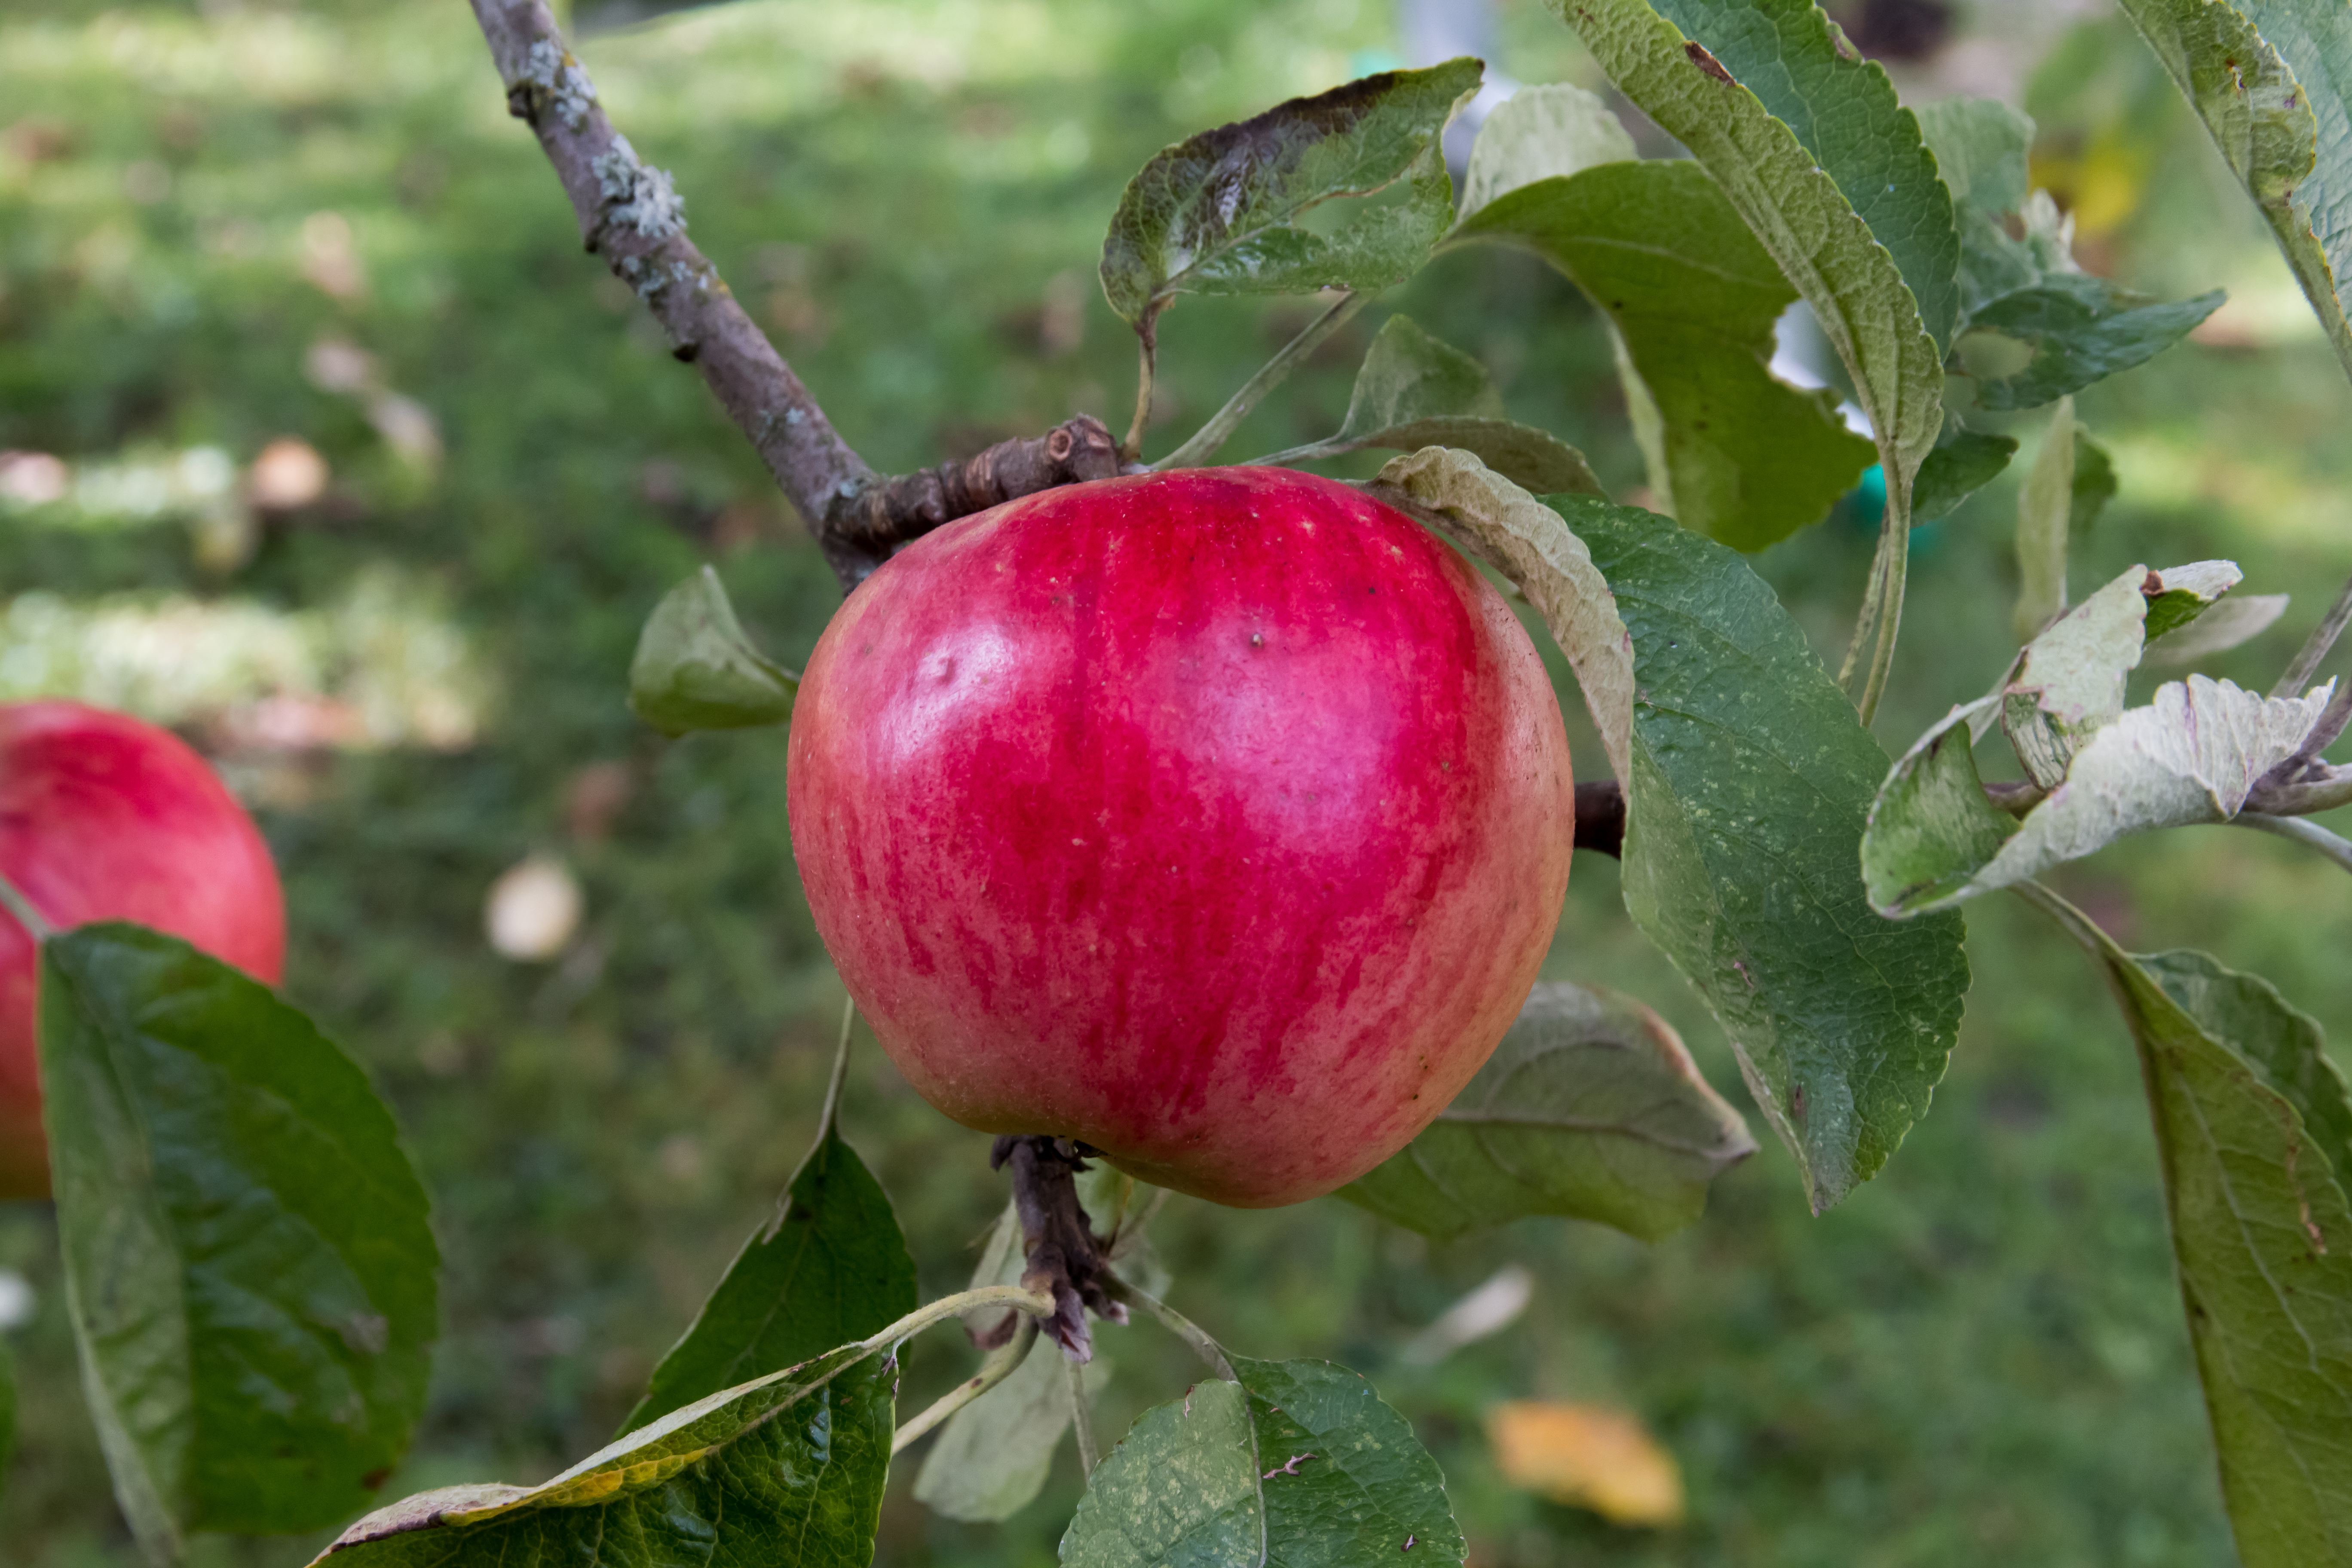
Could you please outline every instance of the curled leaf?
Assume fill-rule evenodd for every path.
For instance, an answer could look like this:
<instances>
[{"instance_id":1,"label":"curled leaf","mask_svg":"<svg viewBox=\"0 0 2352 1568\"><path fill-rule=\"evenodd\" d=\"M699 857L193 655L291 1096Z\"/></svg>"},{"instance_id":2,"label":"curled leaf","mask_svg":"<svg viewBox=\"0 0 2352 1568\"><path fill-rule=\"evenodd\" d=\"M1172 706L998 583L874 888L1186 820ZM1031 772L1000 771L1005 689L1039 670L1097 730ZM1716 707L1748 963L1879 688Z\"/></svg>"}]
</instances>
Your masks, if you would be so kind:
<instances>
[{"instance_id":1,"label":"curled leaf","mask_svg":"<svg viewBox=\"0 0 2352 1568\"><path fill-rule=\"evenodd\" d=\"M642 721L673 737L698 730L733 729L782 723L790 720L798 678L760 653L742 628L715 571L708 565L666 595L645 625L630 670L630 708Z\"/></svg>"},{"instance_id":2,"label":"curled leaf","mask_svg":"<svg viewBox=\"0 0 2352 1568\"><path fill-rule=\"evenodd\" d=\"M1459 211L1467 221L1501 195L1539 180L1570 175L1599 163L1636 159L1638 150L1619 119L1601 98L1570 83L1524 86L1491 112L1480 128L1467 168Z\"/></svg>"},{"instance_id":3,"label":"curled leaf","mask_svg":"<svg viewBox=\"0 0 2352 1568\"><path fill-rule=\"evenodd\" d=\"M1605 990L1552 983L1538 985L1490 1059L1444 1112L1405 1148L1339 1194L1421 1234L1445 1238L1530 1215L1557 1215L1599 1221L1648 1240L1670 1234L1700 1215L1709 1180L1758 1147L1737 1111L1707 1085L1672 1026L1641 1003Z\"/></svg>"},{"instance_id":4,"label":"curled leaf","mask_svg":"<svg viewBox=\"0 0 2352 1568\"><path fill-rule=\"evenodd\" d=\"M1148 337L1158 314L1176 294L1308 293L1328 287L1372 289L1399 281L1417 269L1454 216L1451 185L1438 145L1446 120L1478 86L1484 67L1462 58L1433 68L1371 75L1319 95L1286 101L1259 115L1201 133L1157 153L1128 184L1109 226L1099 271L1112 309ZM1375 193L1402 179L1409 184L1403 201L1361 210L1333 229L1318 232L1298 222L1307 210L1328 200Z\"/></svg>"},{"instance_id":5,"label":"curled leaf","mask_svg":"<svg viewBox=\"0 0 2352 1568\"><path fill-rule=\"evenodd\" d=\"M1330 438L1259 459L1265 464L1282 464L1334 457L1371 447L1411 451L1433 445L1473 452L1491 469L1537 493L1603 493L1580 453L1546 432L1502 418L1501 399L1486 370L1475 359L1432 337L1408 318L1396 314L1384 322L1360 369L1341 429Z\"/></svg>"},{"instance_id":6,"label":"curled leaf","mask_svg":"<svg viewBox=\"0 0 2352 1568\"><path fill-rule=\"evenodd\" d=\"M1389 462L1373 481L1435 516L1468 548L1518 586L1540 615L1570 664L1620 784L1629 780L1633 682L1632 645L1611 591L1586 546L1558 513L1465 452L1432 447Z\"/></svg>"}]
</instances>

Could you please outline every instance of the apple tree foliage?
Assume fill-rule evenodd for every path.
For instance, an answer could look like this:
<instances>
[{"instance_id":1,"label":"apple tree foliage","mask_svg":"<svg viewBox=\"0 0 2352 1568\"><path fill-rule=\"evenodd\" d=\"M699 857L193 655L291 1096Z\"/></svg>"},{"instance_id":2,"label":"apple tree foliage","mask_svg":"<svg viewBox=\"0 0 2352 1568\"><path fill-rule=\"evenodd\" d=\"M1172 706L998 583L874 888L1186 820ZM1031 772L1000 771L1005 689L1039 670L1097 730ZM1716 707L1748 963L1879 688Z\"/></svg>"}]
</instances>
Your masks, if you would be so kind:
<instances>
[{"instance_id":1,"label":"apple tree foliage","mask_svg":"<svg viewBox=\"0 0 2352 1568\"><path fill-rule=\"evenodd\" d=\"M1370 77L1168 147L1138 173L1109 220L1099 279L1142 350L1137 418L1119 456L1139 463L1158 342L1183 294L1321 294L1325 311L1156 468L1201 466L1331 331L1445 248L1509 245L1553 265L1610 320L1654 510L1615 502L1557 435L1510 422L1479 363L1395 314L1376 333L1339 429L1270 463L1395 450L1368 490L1441 530L1517 589L1558 642L1601 736L1621 805L1626 908L1723 1025L1757 1106L1794 1154L1817 1213L1878 1172L1931 1104L1969 989L1961 905L2005 889L2043 908L2112 988L2142 1058L2187 1313L2240 1554L2250 1568L2352 1563L2352 1101L2315 1024L2265 983L2194 952L2132 955L2034 878L2119 839L2190 824L2235 823L2283 835L2352 868L2352 846L2304 818L2352 799L2352 773L2320 760L2352 712L2352 689L2311 681L2345 616L2335 614L2267 694L2191 674L2127 708L2125 680L2150 643L2195 625L2209 653L2267 622L2233 613L2230 563L2136 567L2069 609L2065 546L2116 488L2112 464L2074 417L2071 395L2178 342L2220 302L2147 300L2075 265L2069 225L2027 174L2032 125L2004 105L1961 100L1912 109L1809 0L1549 0L1619 92L1690 155L1645 159L1606 103L1569 85L1528 87L1486 121L1457 193L1441 134L1482 80L1475 59ZM887 1196L836 1123L839 1064L815 1144L608 1447L540 1486L456 1485L365 1513L327 1553L369 1564L863 1564L893 1456L938 1427L915 1496L955 1519L1002 1520L1034 1498L1066 1432L1091 1475L1060 1553L1084 1568L1463 1560L1442 1476L1405 1421L1357 1373L1322 1362L1261 1363L1221 1346L1169 1305L1136 1183L1097 1167L1076 1188L1120 1309L1153 1316L1200 1351L1208 1372L1098 1453L1084 1375L1040 1330L1024 1216L1008 1208L970 1290L925 1306ZM349 1521L403 1454L424 1408L438 1268L422 1188L363 1074L307 1019L263 987L170 937L114 923L47 936L39 1025L59 1222L85 1383L123 1511L152 1556L173 1562L190 1531L310 1531ZM1635 998L1541 985L1484 1070L1414 1143L1338 1194L1409 1229L1444 1237L1529 1215L1580 1217L1652 1239L1698 1219L1709 1179L1756 1144L1668 1026ZM2352 342L2338 279L2352 269L2352 12L2323 0L2122 0L2272 230L2349 373ZM2018 655L1895 759L1869 731L1900 629L1909 534L2002 471L2017 442L1969 424L1977 410L2053 410L2021 510ZM663 732L790 723L796 679L752 646L708 568L656 609L629 676L634 710ZM1832 673L1743 556L1816 522L1874 461L1887 498L1874 568L1843 668ZM927 1412L898 1410L897 1361L915 1333L958 1318L985 1350L974 1375ZM1801 300L1850 380L1853 414L1769 374L1773 322ZM567 118L591 112L594 89L550 34L526 73ZM1976 759L1998 729L2025 780L1988 786ZM0 1359L0 1455L13 1391Z\"/></svg>"}]
</instances>

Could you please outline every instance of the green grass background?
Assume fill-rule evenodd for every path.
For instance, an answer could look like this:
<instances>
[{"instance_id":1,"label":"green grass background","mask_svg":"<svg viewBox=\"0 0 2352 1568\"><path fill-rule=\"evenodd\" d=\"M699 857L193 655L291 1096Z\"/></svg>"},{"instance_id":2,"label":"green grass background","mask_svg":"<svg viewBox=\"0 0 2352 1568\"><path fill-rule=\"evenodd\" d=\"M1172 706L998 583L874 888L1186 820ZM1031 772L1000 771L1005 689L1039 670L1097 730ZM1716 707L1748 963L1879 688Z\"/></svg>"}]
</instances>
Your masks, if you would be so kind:
<instances>
[{"instance_id":1,"label":"green grass background","mask_svg":"<svg viewBox=\"0 0 2352 1568\"><path fill-rule=\"evenodd\" d=\"M447 1316L425 1430L386 1496L462 1479L537 1480L603 1442L796 1163L812 1129L840 997L791 870L781 732L653 742L621 701L636 627L665 587L713 558L755 636L797 663L837 602L831 579L732 427L593 258L458 5L23 3L0 16L0 446L136 478L211 447L240 464L284 435L313 444L334 475L325 501L266 529L248 562L206 565L184 499L0 507L0 693L88 688L48 644L99 614L190 610L191 668L229 624L301 628L319 680L390 705L386 746L224 759L259 809L291 900L290 994L364 1062L395 1108L436 1203ZM2023 906L1989 899L1969 911L1976 986L1948 1079L1885 1175L1818 1220L1777 1144L1721 1180L1703 1222L1659 1246L1551 1221L1436 1247L1331 1201L1255 1215L1173 1201L1159 1229L1179 1306L1249 1354L1331 1356L1370 1374L1441 1458L1478 1564L2225 1564L2231 1556L2169 1261L2153 1152L2129 1045L2085 962ZM1399 45L1374 0L757 0L584 45L607 105L645 156L677 174L696 236L868 458L902 468L1130 400L1133 349L1091 281L1101 231L1127 174L1176 136L1347 79ZM2296 595L2284 625L2208 669L2265 685L2352 563L2352 394L2287 306L2260 348L2189 345L2082 400L2122 471L2122 499L2076 555L2077 595L2130 565L2231 555L2258 590ZM2090 23L2032 82L2047 153L2128 182L2135 210L2094 252L2118 277L2175 293L2222 281L2271 308L2288 285L2209 152L2111 23ZM1601 329L1569 288L1522 257L1451 256L1361 320L1242 430L1228 456L1277 449L1335 429L1356 360L1391 303L1487 363L1515 414L1577 441L1621 491L1640 479ZM2267 837L2208 828L2128 843L2058 879L2131 945L2203 945L2352 1034L2343 874ZM0 1205L0 1263L33 1283L37 1311L14 1337L23 1386L19 1449L0 1483L0 1563L50 1568L133 1563L79 1394L49 1213ZM1640 1413L1685 1469L1691 1518L1669 1532L1623 1531L1510 1490L1485 1447L1482 1412L1515 1397L1613 1401ZM1992 677L2008 650L2013 481L1923 535L1883 737L1893 746ZM1003 1193L985 1145L916 1100L869 1042L854 1065L845 1126L898 1202L930 1296L959 1288ZM1548 973L1633 991L1681 1026L1714 1083L1747 1105L1721 1034L1623 917L1613 861L1581 855ZM1308 316L1306 303L1182 302L1164 323L1163 451ZM877 1561L974 1568L1047 1563L1079 1483L1066 1451L1045 1497L1001 1530L934 1520L894 1477ZM488 882L533 847L565 852L588 889L586 935L560 966L509 964L478 935ZM1840 652L1871 550L1867 527L1838 516L1759 560L1826 654ZM320 339L354 343L438 424L438 465L401 458L352 396L314 385L304 359ZM1538 1280L1521 1321L1433 1370L1398 1363L1406 1336L1512 1259ZM1108 1331L1110 1433L1197 1375L1182 1347L1145 1327ZM1499 63L1528 80L1592 76L1538 5L1514 0ZM614 761L641 781L605 839L572 839L564 804L577 769ZM215 707L269 685L258 654L170 697L168 716L216 742ZM311 282L322 215L339 215L366 281L339 295ZM963 1373L970 1353L944 1332L912 1347L907 1396L920 1401ZM199 1564L291 1564L318 1542L209 1540ZM470 744L417 744L439 691L472 705ZM1570 700L1584 773L1602 765Z\"/></svg>"}]
</instances>

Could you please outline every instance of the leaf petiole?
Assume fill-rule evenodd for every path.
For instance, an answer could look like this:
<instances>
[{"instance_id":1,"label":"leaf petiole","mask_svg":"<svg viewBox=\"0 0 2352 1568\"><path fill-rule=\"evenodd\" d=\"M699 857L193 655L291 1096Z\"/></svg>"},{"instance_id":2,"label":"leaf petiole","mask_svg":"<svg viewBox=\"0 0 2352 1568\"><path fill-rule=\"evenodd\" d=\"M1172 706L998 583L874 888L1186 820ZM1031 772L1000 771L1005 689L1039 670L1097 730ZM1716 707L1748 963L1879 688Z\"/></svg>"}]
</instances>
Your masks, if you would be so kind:
<instances>
[{"instance_id":1,"label":"leaf petiole","mask_svg":"<svg viewBox=\"0 0 2352 1568\"><path fill-rule=\"evenodd\" d=\"M2325 616L2269 693L2273 698L2300 695L2352 618L2352 580L2348 580Z\"/></svg>"},{"instance_id":2,"label":"leaf petiole","mask_svg":"<svg viewBox=\"0 0 2352 1568\"><path fill-rule=\"evenodd\" d=\"M1071 1405L1072 1423L1083 1477L1091 1478L1100 1460L1099 1450L1094 1430L1089 1404L1085 1387L1085 1363L1065 1357L1064 1373Z\"/></svg>"},{"instance_id":3,"label":"leaf petiole","mask_svg":"<svg viewBox=\"0 0 2352 1568\"><path fill-rule=\"evenodd\" d=\"M37 945L43 942L55 934L55 930L20 889L4 875L0 875L0 904L23 925Z\"/></svg>"},{"instance_id":4,"label":"leaf petiole","mask_svg":"<svg viewBox=\"0 0 2352 1568\"><path fill-rule=\"evenodd\" d=\"M1156 471L1194 467L1206 463L1223 445L1251 411L1297 369L1299 364L1369 301L1369 295L1348 289L1254 374L1192 437L1176 450L1151 466Z\"/></svg>"},{"instance_id":5,"label":"leaf petiole","mask_svg":"<svg viewBox=\"0 0 2352 1568\"><path fill-rule=\"evenodd\" d=\"M1139 1308L1159 1320L1163 1325L1192 1347L1218 1376L1228 1381L1237 1381L1236 1373L1220 1345L1200 1327L1156 1298L1115 1275L1108 1277L1108 1294L1129 1308Z\"/></svg>"},{"instance_id":6,"label":"leaf petiole","mask_svg":"<svg viewBox=\"0 0 2352 1568\"><path fill-rule=\"evenodd\" d=\"M2347 871L2352 871L2352 841L2325 827L2303 818L2281 816L2248 811L2231 818L2231 824L2266 832L2301 844L2319 853Z\"/></svg>"},{"instance_id":7,"label":"leaf petiole","mask_svg":"<svg viewBox=\"0 0 2352 1568\"><path fill-rule=\"evenodd\" d=\"M1033 1319L1050 1317L1055 1310L1052 1296L1016 1285L980 1287L943 1298L919 1309L858 1343L868 1352L889 1349L944 1320L974 1310L1001 1305L1010 1307Z\"/></svg>"},{"instance_id":8,"label":"leaf petiole","mask_svg":"<svg viewBox=\"0 0 2352 1568\"><path fill-rule=\"evenodd\" d=\"M1038 1334L1038 1321L1034 1315L1022 1314L1010 1341L991 1352L975 1373L898 1429L891 1448L894 1457L966 1406L1001 1384L1021 1366L1032 1350Z\"/></svg>"}]
</instances>

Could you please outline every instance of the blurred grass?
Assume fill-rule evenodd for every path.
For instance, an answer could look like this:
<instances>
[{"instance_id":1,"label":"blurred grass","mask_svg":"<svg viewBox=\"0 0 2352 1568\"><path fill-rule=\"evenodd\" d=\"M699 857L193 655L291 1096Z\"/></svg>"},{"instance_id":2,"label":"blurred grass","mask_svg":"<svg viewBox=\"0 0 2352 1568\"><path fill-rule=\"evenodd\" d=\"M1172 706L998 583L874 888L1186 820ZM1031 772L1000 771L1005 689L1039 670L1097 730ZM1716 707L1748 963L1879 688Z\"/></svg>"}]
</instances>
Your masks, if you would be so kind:
<instances>
[{"instance_id":1,"label":"blurred grass","mask_svg":"<svg viewBox=\"0 0 2352 1568\"><path fill-rule=\"evenodd\" d=\"M812 1127L839 994L793 880L778 733L654 742L621 706L622 679L641 618L668 584L715 557L752 630L788 662L804 656L837 599L830 578L731 427L592 258L457 6L34 4L0 17L0 448L58 456L76 473L194 473L294 436L327 459L327 490L224 551L216 531L247 522L226 490L117 484L0 508L1 688L87 680L100 656L169 671L209 649L226 671L164 714L211 747L260 809L292 901L291 992L368 1065L408 1130L448 1258L447 1323L426 1432L388 1495L464 1479L537 1479L601 1443L797 1161ZM1814 1221L1777 1145L1723 1180L1704 1222L1660 1247L1554 1223L1436 1248L1332 1202L1253 1215L1174 1202L1160 1226L1179 1305L1252 1354L1328 1354L1370 1373L1440 1454L1479 1564L2215 1564L2231 1557L2166 1244L2156 1168L2129 1047L2090 971L2024 909L1989 900L1970 913L1977 984L1950 1079L1884 1177ZM1387 10L1366 0L1170 0L1118 8L1061 0L757 1L586 44L605 102L646 157L677 172L697 237L869 458L899 468L1129 402L1133 350L1091 283L1102 225L1128 173L1167 140L1348 77L1352 59L1397 46ZM2076 594L2134 563L2232 555L2258 590L2298 595L2284 625L2210 668L2263 685L2352 563L2350 393L2324 354L2288 332L2271 348L2190 346L2082 400L2123 471L2123 499L2077 556ZM2201 945L2266 975L2343 1037L2352 1026L2341 880L2261 836L2201 829L2107 853L2060 879L2130 943ZM2283 274L2179 116L2146 98L2096 23L2032 83L2048 148L2142 147L2137 194L2099 253L2123 277L2180 291L2226 275L2274 294ZM1451 256L1395 301L1494 370L1514 413L1582 444L1612 487L1639 482L1601 333L1570 290L1523 258ZM0 1489L0 1562L33 1568L132 1563L79 1394L47 1210L0 1207L0 1264L32 1279L39 1310L19 1334L23 1437ZM1508 1490L1479 1436L1486 1405L1519 1396L1622 1401L1652 1425L1687 1470L1691 1522L1664 1536L1620 1530ZM1922 535L1885 735L1894 744L1997 672L2012 588L2006 485ZM856 1061L845 1122L899 1205L930 1295L957 1288L1002 1194L985 1148L909 1095L870 1044ZM1613 862L1582 856L1549 972L1641 994L1681 1026L1714 1081L1745 1101L1719 1033L1622 918ZM1186 301L1165 325L1164 450L1307 318L1307 305ZM489 880L533 847L565 852L589 890L588 927L557 965L506 963L478 935ZM893 1480L880 1563L1045 1563L1078 1486L1067 1454L1046 1497L1001 1531L933 1520ZM321 703L462 701L474 735L390 720L354 749L271 750L238 715L289 679ZM1838 518L1759 560L1825 653L1838 653L1870 553L1866 530ZM1409 1332L1514 1258L1538 1280L1527 1317L1433 1370L1397 1363ZM1244 426L1228 455L1272 451L1333 429L1377 310ZM1109 1431L1197 1375L1180 1346L1145 1329L1110 1331ZM1535 6L1507 10L1504 67L1534 80L1586 68ZM71 666L39 638L173 604L183 641L83 641ZM582 768L619 763L635 790L602 833L567 808ZM919 1401L960 1374L967 1355L944 1333L913 1348L907 1395ZM218 655L238 626L300 629L309 664ZM315 1542L208 1541L198 1563L290 1564ZM365 386L321 387L321 342L373 357ZM377 417L384 394L430 411L440 455ZM1589 776L1601 753L1570 702Z\"/></svg>"}]
</instances>

